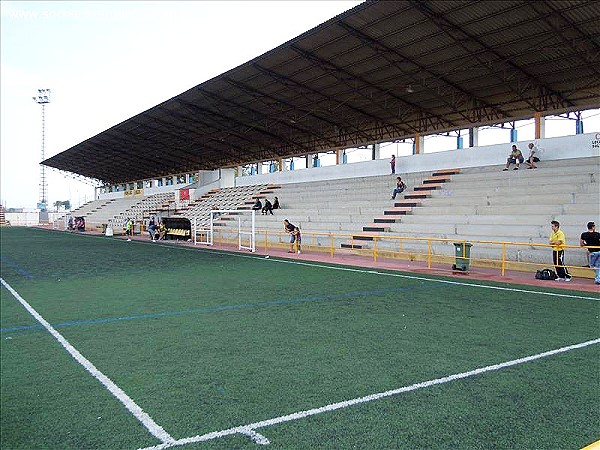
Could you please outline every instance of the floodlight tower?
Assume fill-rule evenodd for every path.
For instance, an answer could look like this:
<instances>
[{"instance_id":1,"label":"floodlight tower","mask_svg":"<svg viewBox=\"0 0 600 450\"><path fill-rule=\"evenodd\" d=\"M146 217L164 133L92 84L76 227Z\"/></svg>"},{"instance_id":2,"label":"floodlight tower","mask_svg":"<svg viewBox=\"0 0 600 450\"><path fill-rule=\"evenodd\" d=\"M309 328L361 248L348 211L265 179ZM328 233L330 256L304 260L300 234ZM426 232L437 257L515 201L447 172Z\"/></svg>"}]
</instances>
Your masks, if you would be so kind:
<instances>
[{"instance_id":1,"label":"floodlight tower","mask_svg":"<svg viewBox=\"0 0 600 450\"><path fill-rule=\"evenodd\" d=\"M44 161L45 157L45 108L46 104L50 103L50 89L38 89L38 95L33 97L32 97L34 101L42 106L42 119L41 152L41 161ZM38 207L41 211L47 211L48 200L47 197L47 182L45 174L45 166L40 164L39 198Z\"/></svg>"}]
</instances>

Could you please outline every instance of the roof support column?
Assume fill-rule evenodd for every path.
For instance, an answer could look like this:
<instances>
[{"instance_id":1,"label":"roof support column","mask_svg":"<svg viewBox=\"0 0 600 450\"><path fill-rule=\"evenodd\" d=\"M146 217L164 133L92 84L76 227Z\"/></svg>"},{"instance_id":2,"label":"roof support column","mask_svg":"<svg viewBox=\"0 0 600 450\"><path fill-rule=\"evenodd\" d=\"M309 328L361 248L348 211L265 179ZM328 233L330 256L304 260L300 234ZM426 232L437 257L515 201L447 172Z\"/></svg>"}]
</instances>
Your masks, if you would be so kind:
<instances>
[{"instance_id":1,"label":"roof support column","mask_svg":"<svg viewBox=\"0 0 600 450\"><path fill-rule=\"evenodd\" d=\"M283 165L283 160L284 159L280 158L278 160L278 171L281 172L283 171L284 163Z\"/></svg>"},{"instance_id":2,"label":"roof support column","mask_svg":"<svg viewBox=\"0 0 600 450\"><path fill-rule=\"evenodd\" d=\"M536 112L534 115L535 133L535 139L541 139L545 138L545 117L542 117L540 112Z\"/></svg>"},{"instance_id":3,"label":"roof support column","mask_svg":"<svg viewBox=\"0 0 600 450\"><path fill-rule=\"evenodd\" d=\"M317 152L313 157L313 167L318 168L316 167L320 167L320 162L319 155Z\"/></svg>"},{"instance_id":4,"label":"roof support column","mask_svg":"<svg viewBox=\"0 0 600 450\"><path fill-rule=\"evenodd\" d=\"M474 127L469 129L469 147L478 147L478 139L479 129L478 127Z\"/></svg>"},{"instance_id":5,"label":"roof support column","mask_svg":"<svg viewBox=\"0 0 600 450\"><path fill-rule=\"evenodd\" d=\"M581 117L581 113L580 111L575 113L576 117L576 134L584 134L583 121Z\"/></svg>"},{"instance_id":6,"label":"roof support column","mask_svg":"<svg viewBox=\"0 0 600 450\"><path fill-rule=\"evenodd\" d=\"M372 160L378 160L380 157L380 144L378 143L374 144L373 143L372 154Z\"/></svg>"},{"instance_id":7,"label":"roof support column","mask_svg":"<svg viewBox=\"0 0 600 450\"><path fill-rule=\"evenodd\" d=\"M421 154L424 149L424 140L423 136L420 135L420 133L416 133L413 143L413 154Z\"/></svg>"},{"instance_id":8,"label":"roof support column","mask_svg":"<svg viewBox=\"0 0 600 450\"><path fill-rule=\"evenodd\" d=\"M463 147L463 138L460 133L460 130L458 130L457 135L457 149L462 149Z\"/></svg>"}]
</instances>

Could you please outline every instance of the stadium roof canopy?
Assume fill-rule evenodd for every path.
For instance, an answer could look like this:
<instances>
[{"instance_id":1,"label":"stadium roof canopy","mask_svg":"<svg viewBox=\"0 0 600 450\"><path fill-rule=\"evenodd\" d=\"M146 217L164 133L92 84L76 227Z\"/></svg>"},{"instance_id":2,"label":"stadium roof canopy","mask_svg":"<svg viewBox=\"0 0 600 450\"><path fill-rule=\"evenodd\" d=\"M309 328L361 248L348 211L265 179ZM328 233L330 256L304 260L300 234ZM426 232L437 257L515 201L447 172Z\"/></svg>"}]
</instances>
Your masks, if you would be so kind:
<instances>
[{"instance_id":1,"label":"stadium roof canopy","mask_svg":"<svg viewBox=\"0 0 600 450\"><path fill-rule=\"evenodd\" d=\"M399 139L533 117L535 111L545 115L600 107L600 9L597 2L568 0L440 1L400 1L365 2L268 52L129 119L43 162L47 166L112 183L158 177L170 174L220 168Z\"/></svg>"}]
</instances>

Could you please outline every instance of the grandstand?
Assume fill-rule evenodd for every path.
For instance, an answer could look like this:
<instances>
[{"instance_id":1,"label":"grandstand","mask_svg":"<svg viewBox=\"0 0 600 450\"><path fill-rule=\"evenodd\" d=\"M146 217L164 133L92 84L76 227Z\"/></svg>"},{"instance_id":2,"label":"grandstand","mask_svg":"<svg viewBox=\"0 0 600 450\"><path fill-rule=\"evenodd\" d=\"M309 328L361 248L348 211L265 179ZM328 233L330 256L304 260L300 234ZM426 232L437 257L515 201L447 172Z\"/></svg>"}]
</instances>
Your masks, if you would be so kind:
<instances>
[{"instance_id":1,"label":"grandstand","mask_svg":"<svg viewBox=\"0 0 600 450\"><path fill-rule=\"evenodd\" d=\"M473 250L483 259L499 260L498 246L487 248L483 241L519 243L501 259L541 264L548 258L543 250L550 220L561 220L570 245L576 246L585 222L598 219L598 192L600 137L596 132L584 134L579 111L600 107L597 67L585 45L571 47L571 54L557 55L552 68L538 60L549 46L572 42L548 25L547 14L519 0L509 12L495 3L482 10L476 5L466 6L459 18L448 19L448 3L432 2L430 6L400 2L364 3L259 57L116 126L49 159L43 164L102 181L94 201L72 213L85 217L89 229L113 228L118 235L126 219L135 219L142 233L150 216L188 219L200 227L206 227L211 209L247 209L254 198L277 186L283 209L273 217L259 217L257 227L271 242L282 244L282 236L275 235L284 214L306 233L335 235L334 246L359 253L378 250L394 253L401 241L402 249L411 258L438 239L434 253L447 256L452 253L451 241L478 241ZM505 144L478 146L478 129L485 125L509 126L511 141L524 150L529 141L518 141L515 120L534 119L535 143L544 151L539 169L500 174L509 146ZM392 188L387 159L381 157L381 144L408 140L413 143L413 155L397 157L397 169L411 189L393 203L388 198ZM579 41L591 44L593 36L586 24L596 12L589 5L565 4L559 15L582 33ZM562 114L575 119L576 136L545 138L545 117ZM458 132L457 150L426 154L424 136ZM345 149L364 146L373 154L370 161L345 164ZM336 165L320 167L319 154L336 153ZM107 144L122 135L127 136L128 151ZM293 170L294 157L306 159L306 170ZM532 43L524 50L505 43L518 39ZM419 27L424 33L417 47L410 27ZM460 130L469 132L469 148L462 148ZM223 230L229 225L223 216L214 224ZM150 152L165 155L165 160L143 157ZM572 264L583 265L584 254L578 253ZM459 25L463 19L473 27L468 33ZM475 60L466 40L479 49ZM400 57L408 67L388 63ZM552 2L541 2L547 9L554 9ZM521 23L518 30L504 23ZM576 86L563 80L578 80ZM269 163L269 174L261 171ZM325 245L318 238L315 247ZM195 111L203 111L201 121ZM464 70L452 69L458 63ZM530 34L535 28L537 41ZM543 49L534 42L545 42Z\"/></svg>"},{"instance_id":2,"label":"grandstand","mask_svg":"<svg viewBox=\"0 0 600 450\"><path fill-rule=\"evenodd\" d=\"M73 211L95 236L14 227L2 234L3 297L2 448L253 448L259 443L287 449L390 448L598 448L598 373L588 369L598 358L598 292L578 237L589 220L600 222L600 132L583 133L579 112L600 106L600 67L597 60L600 11L594 2L569 1L451 2L367 2L250 61L127 120L43 162L47 166L99 180L94 200ZM533 280L534 269L552 266L548 238L551 220L558 220L567 237L566 263L575 279L569 283ZM532 140L540 151L539 168L502 171L510 145L525 149ZM573 136L546 137L545 116L576 116L577 129ZM510 128L510 144L478 145L479 128L490 125ZM174 224L166 242L150 243L144 229L151 215ZM423 136L458 133L456 149L427 153ZM394 175L380 145L409 140L414 153L397 157ZM277 195L282 209L248 220L252 202ZM287 218L302 230L302 251L288 256L289 239L281 222ZM532 118L536 138L518 141L514 122ZM344 150L360 146L370 159L347 164ZM471 272L449 267L470 247ZM134 239L118 237L127 218L136 222ZM389 199L398 174L409 188L394 200ZM336 164L320 167L318 154L336 155ZM250 245L241 246L250 226L256 231ZM469 133L469 147L462 147L460 131ZM294 168L294 157L306 160L306 168ZM529 283L513 276L515 270L527 274ZM227 210L209 222L212 210ZM54 227L65 229L66 215Z\"/></svg>"},{"instance_id":3,"label":"grandstand","mask_svg":"<svg viewBox=\"0 0 600 450\"><path fill-rule=\"evenodd\" d=\"M337 249L348 249L358 254L369 254L375 248L387 256L409 259L423 259L433 241L433 252L440 261L449 261L453 254L453 242L474 241L473 257L497 266L503 258L512 263L531 263L511 266L529 271L536 265L545 265L548 261L547 237L550 220L558 220L567 237L567 245L577 246L584 224L599 217L598 171L600 164L599 156L584 156L570 159L543 159L538 169L503 172L501 164L406 173L402 175L409 188L393 202L389 197L396 177L388 174L345 178L344 171L353 170L351 165L337 167L340 178L314 180L291 183L262 183L220 188L211 188L194 200L178 205L175 191L134 198L98 200L85 205L73 214L85 216L88 229L103 230L108 225L121 234L126 219L133 218L139 225L136 232L144 232L148 218L152 215L159 217L185 218L200 229L208 227L211 209L250 209L256 198L279 196L282 208L272 216L257 215L257 232L272 245L284 247L286 239L282 232L282 218L288 218L305 232L315 234L313 249L321 251L329 247L330 235ZM227 229L239 225L224 214L213 222L219 232L232 238L236 233ZM586 255L581 251L570 251L567 259L570 266L580 267L587 264ZM575 270L578 276L591 277L593 271ZM500 243L515 243L504 254ZM370 161L362 166L379 164L383 161ZM469 153L465 150L456 150L462 157ZM246 178L266 179L267 175ZM480 149L473 149L480 152L485 161L485 153ZM403 252L397 252L400 240ZM446 164L455 162L451 157ZM552 141L546 143L551 149Z\"/></svg>"}]
</instances>

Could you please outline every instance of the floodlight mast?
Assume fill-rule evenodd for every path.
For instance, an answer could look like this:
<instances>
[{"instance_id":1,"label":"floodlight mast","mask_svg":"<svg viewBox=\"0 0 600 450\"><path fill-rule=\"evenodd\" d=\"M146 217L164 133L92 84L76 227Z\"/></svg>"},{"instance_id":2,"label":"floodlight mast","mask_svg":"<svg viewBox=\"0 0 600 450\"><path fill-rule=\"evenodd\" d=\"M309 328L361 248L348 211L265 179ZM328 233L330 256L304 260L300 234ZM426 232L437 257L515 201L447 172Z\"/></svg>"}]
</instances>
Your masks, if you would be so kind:
<instances>
[{"instance_id":1,"label":"floodlight mast","mask_svg":"<svg viewBox=\"0 0 600 450\"><path fill-rule=\"evenodd\" d=\"M50 103L50 97L51 89L38 89L38 93L36 96L32 97L34 101L42 106L42 112L41 157L41 161L45 161L45 108L46 104ZM40 165L39 197L38 208L42 211L46 211L48 204L47 191L48 189L44 165Z\"/></svg>"}]
</instances>

